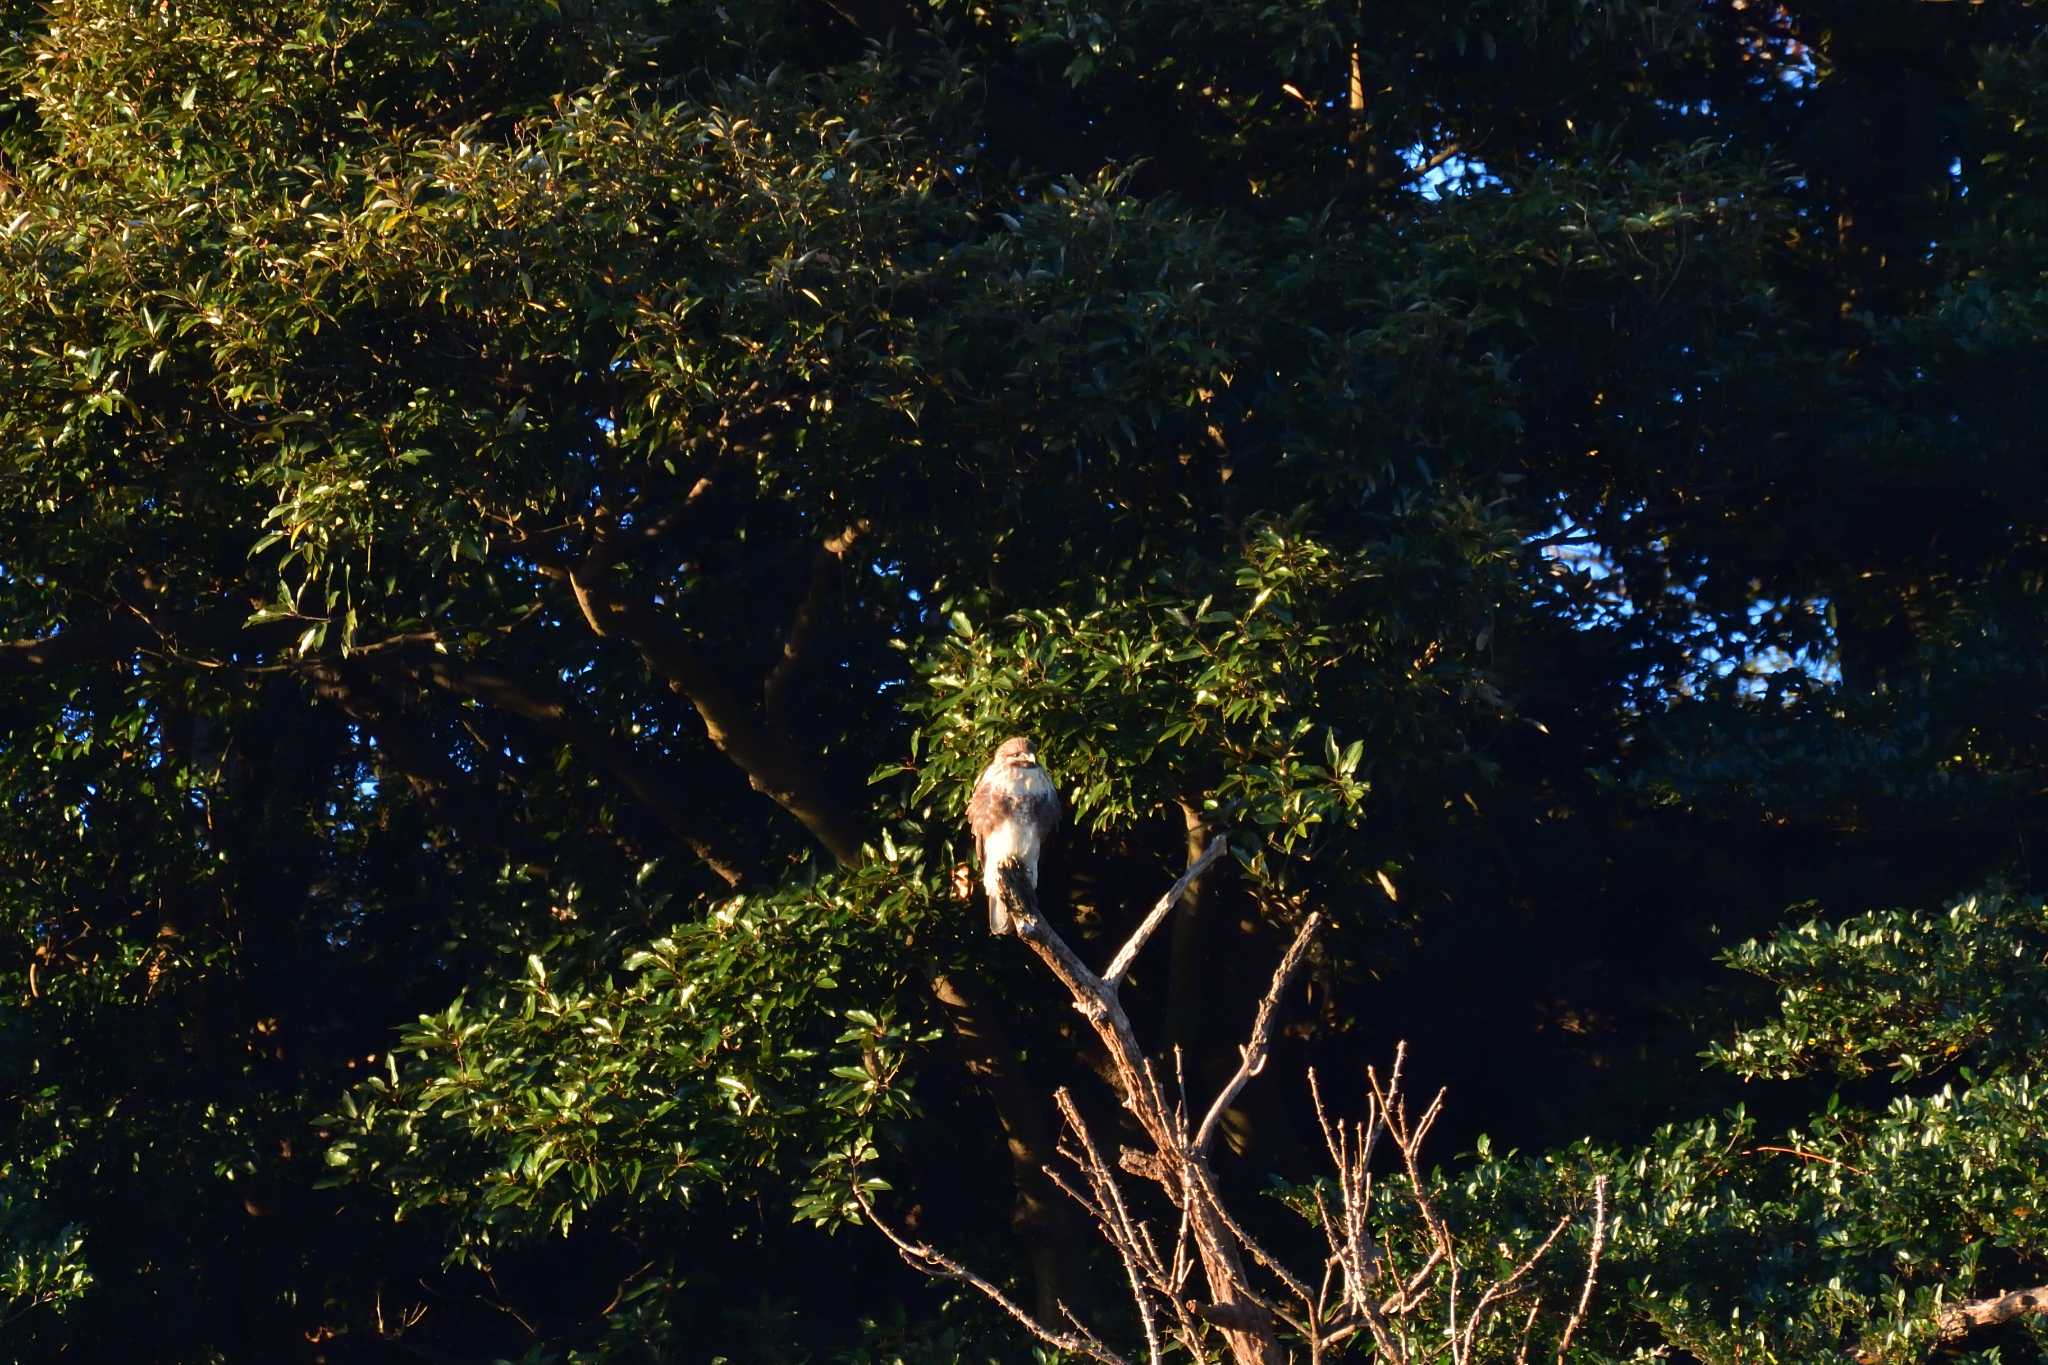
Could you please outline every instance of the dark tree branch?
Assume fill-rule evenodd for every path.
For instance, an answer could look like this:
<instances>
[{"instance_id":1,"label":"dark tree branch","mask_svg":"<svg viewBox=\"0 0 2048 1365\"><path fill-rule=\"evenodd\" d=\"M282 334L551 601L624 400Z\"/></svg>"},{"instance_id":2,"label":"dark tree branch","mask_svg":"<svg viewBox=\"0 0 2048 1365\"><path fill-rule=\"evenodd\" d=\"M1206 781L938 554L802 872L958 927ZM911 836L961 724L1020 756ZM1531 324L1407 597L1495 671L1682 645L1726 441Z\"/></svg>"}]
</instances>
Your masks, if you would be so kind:
<instances>
[{"instance_id":1,"label":"dark tree branch","mask_svg":"<svg viewBox=\"0 0 2048 1365\"><path fill-rule=\"evenodd\" d=\"M155 653L171 659L190 660L193 648L214 651L236 647L271 648L303 626L286 620L248 625L249 606L233 601L199 609L152 616L134 608L113 608L101 619L76 622L46 637L0 642L0 676L30 676L70 666L125 658L138 653ZM198 659L192 661L211 667L225 666L222 660Z\"/></svg>"},{"instance_id":2,"label":"dark tree branch","mask_svg":"<svg viewBox=\"0 0 2048 1365\"><path fill-rule=\"evenodd\" d=\"M825 540L814 550L806 593L795 613L778 658L763 681L763 710L770 724L787 733L786 692L792 680L805 661L826 596L844 568L846 557L868 528L864 520Z\"/></svg>"},{"instance_id":3,"label":"dark tree branch","mask_svg":"<svg viewBox=\"0 0 2048 1365\"><path fill-rule=\"evenodd\" d=\"M0 642L0 676L29 675L79 664L121 657L134 652L156 637L142 621L124 616L103 621L73 624L47 637Z\"/></svg>"},{"instance_id":4,"label":"dark tree branch","mask_svg":"<svg viewBox=\"0 0 2048 1365\"><path fill-rule=\"evenodd\" d=\"M801 822L841 866L854 867L863 859L863 824L851 808L831 794L814 760L803 752L787 732L756 719L700 647L676 621L650 602L620 591L601 578L585 576L583 566L557 566L596 633L630 640L656 675L694 706L710 742L742 771L751 785Z\"/></svg>"},{"instance_id":5,"label":"dark tree branch","mask_svg":"<svg viewBox=\"0 0 2048 1365\"><path fill-rule=\"evenodd\" d=\"M521 716L587 754L729 886L736 887L746 878L740 861L720 851L693 816L688 798L660 771L556 693L539 684L509 676L496 670L462 663L446 656L431 655L408 661L416 677L450 693L476 698L498 709Z\"/></svg>"},{"instance_id":6,"label":"dark tree branch","mask_svg":"<svg viewBox=\"0 0 2048 1365\"><path fill-rule=\"evenodd\" d=\"M403 777L435 813L475 847L504 851L503 814L483 789L457 766L444 744L437 743L429 731L365 676L361 667L339 665L329 661L309 661L302 671L316 697L333 704L374 738L380 766L390 774Z\"/></svg>"},{"instance_id":7,"label":"dark tree branch","mask_svg":"<svg viewBox=\"0 0 2048 1365\"><path fill-rule=\"evenodd\" d=\"M1406 183L1419 180L1463 153L1465 149L1461 142L1453 142L1420 163L1407 169L1396 178L1396 183Z\"/></svg>"},{"instance_id":8,"label":"dark tree branch","mask_svg":"<svg viewBox=\"0 0 2048 1365\"><path fill-rule=\"evenodd\" d=\"M622 589L611 572L652 536L662 534L716 488L711 477L698 478L688 493L639 531L621 531L612 523L613 509L599 507L587 552L578 557L553 548L554 533L513 531L507 548L568 588L581 615L595 636L631 642L653 673L695 708L710 742L745 775L751 786L795 817L843 868L857 866L863 859L865 824L852 806L832 793L816 761L772 715L756 716L690 633L646 594ZM825 543L844 555L865 526L859 523Z\"/></svg>"}]
</instances>

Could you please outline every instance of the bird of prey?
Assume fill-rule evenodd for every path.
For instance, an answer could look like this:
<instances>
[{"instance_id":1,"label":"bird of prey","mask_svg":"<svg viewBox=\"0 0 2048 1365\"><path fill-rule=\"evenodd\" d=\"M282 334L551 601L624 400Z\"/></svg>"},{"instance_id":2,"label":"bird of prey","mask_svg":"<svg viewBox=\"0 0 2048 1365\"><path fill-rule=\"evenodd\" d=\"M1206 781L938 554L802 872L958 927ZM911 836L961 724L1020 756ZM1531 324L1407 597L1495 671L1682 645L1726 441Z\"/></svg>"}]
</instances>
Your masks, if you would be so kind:
<instances>
[{"instance_id":1,"label":"bird of prey","mask_svg":"<svg viewBox=\"0 0 2048 1365\"><path fill-rule=\"evenodd\" d=\"M974 839L988 898L991 934L1007 934L1012 926L1001 895L1001 866L1012 859L1020 860L1032 889L1037 888L1039 855L1045 841L1060 821L1061 807L1053 782L1039 763L1031 740L1018 736L1002 742L978 782L967 805L968 824Z\"/></svg>"}]
</instances>

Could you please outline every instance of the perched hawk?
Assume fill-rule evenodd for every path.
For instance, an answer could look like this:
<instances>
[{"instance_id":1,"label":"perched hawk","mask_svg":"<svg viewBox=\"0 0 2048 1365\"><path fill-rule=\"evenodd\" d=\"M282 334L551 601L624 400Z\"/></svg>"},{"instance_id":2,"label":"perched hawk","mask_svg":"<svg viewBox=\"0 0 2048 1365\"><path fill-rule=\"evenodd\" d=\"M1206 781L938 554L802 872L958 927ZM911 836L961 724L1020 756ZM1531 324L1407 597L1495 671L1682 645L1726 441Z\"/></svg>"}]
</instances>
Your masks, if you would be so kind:
<instances>
[{"instance_id":1,"label":"perched hawk","mask_svg":"<svg viewBox=\"0 0 2048 1365\"><path fill-rule=\"evenodd\" d=\"M1052 780L1037 759L1031 740L1019 737L1004 740L980 778L967 805L968 821L975 843L989 902L990 932L1001 935L1012 927L1000 893L1000 867L1011 859L1021 860L1031 887L1037 889L1039 856L1044 842L1058 824L1062 809Z\"/></svg>"}]
</instances>

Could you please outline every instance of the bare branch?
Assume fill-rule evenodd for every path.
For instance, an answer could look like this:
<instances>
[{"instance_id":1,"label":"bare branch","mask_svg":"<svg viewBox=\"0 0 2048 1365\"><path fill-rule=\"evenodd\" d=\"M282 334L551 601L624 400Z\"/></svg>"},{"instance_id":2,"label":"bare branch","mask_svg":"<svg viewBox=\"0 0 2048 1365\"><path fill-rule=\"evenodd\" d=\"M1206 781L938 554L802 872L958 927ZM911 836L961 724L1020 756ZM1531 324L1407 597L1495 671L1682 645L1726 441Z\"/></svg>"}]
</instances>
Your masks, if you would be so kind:
<instances>
[{"instance_id":1,"label":"bare branch","mask_svg":"<svg viewBox=\"0 0 2048 1365\"><path fill-rule=\"evenodd\" d=\"M1469 1358L1476 1342L1478 1332L1484 1323L1488 1308L1495 1303L1504 1301L1516 1292L1521 1282L1544 1257L1570 1224L1573 1217L1568 1213L1559 1219L1542 1241L1504 1278L1497 1280L1484 1291L1468 1313L1462 1340L1461 1360Z\"/></svg>"},{"instance_id":2,"label":"bare branch","mask_svg":"<svg viewBox=\"0 0 2048 1365\"><path fill-rule=\"evenodd\" d=\"M1596 1177L1594 1188L1594 1220L1589 1250L1589 1263L1579 1299L1561 1337L1556 1359L1559 1365L1567 1360L1570 1341L1583 1321L1594 1287L1607 1230L1606 1211L1606 1177L1604 1173Z\"/></svg>"},{"instance_id":3,"label":"bare branch","mask_svg":"<svg viewBox=\"0 0 2048 1365\"><path fill-rule=\"evenodd\" d=\"M1399 1290L1384 1303L1376 1302L1372 1287L1382 1274L1382 1255L1371 1236L1368 1219L1373 1194L1370 1161L1380 1133L1384 1130L1384 1113L1377 1095L1370 1103L1367 1119L1350 1127L1329 1118L1314 1069L1308 1077L1315 1112L1338 1177L1339 1210L1333 1214L1318 1187L1313 1194L1331 1254L1329 1264L1343 1272L1341 1304L1366 1324L1381 1355L1398 1361L1407 1358L1400 1334L1392 1319L1410 1309ZM1397 1047L1394 1087L1398 1087L1401 1050ZM1425 1278L1439 1261L1433 1256L1420 1274ZM1345 1335L1341 1330L1331 1335L1332 1342ZM1398 1103L1398 1088L1388 1092Z\"/></svg>"},{"instance_id":4,"label":"bare branch","mask_svg":"<svg viewBox=\"0 0 2048 1365\"><path fill-rule=\"evenodd\" d=\"M1516 1365L1527 1365L1527 1354L1529 1338L1540 1310L1542 1302L1540 1296L1532 1301L1525 1317L1524 1324L1518 1342L1516 1357ZM1559 1358L1562 1359L1562 1349Z\"/></svg>"},{"instance_id":5,"label":"bare branch","mask_svg":"<svg viewBox=\"0 0 2048 1365\"><path fill-rule=\"evenodd\" d=\"M1155 1316L1145 1285L1148 1279L1156 1283L1163 1276L1156 1264L1146 1267L1147 1243L1139 1237L1110 1168L1104 1161L1069 1091L1063 1086L1054 1094L1057 1104L1081 1146L1087 1174L1097 1193L1095 1214L1105 1234L1119 1252L1141 1320L1151 1365L1161 1365L1162 1351Z\"/></svg>"},{"instance_id":6,"label":"bare branch","mask_svg":"<svg viewBox=\"0 0 2048 1365\"><path fill-rule=\"evenodd\" d=\"M1124 1106L1147 1136L1151 1150L1122 1149L1108 1162L1068 1090L1055 1095L1072 1137L1058 1148L1077 1174L1044 1171L1088 1216L1123 1266L1150 1360L1160 1361L1168 1333L1196 1358L1213 1349L1209 1329L1220 1329L1227 1357L1240 1365L1281 1365L1286 1328L1306 1344L1311 1365L1350 1338L1369 1333L1377 1358L1391 1365L1473 1365L1495 1325L1513 1336L1515 1325L1496 1321L1507 1302L1525 1298L1536 1267L1553 1252L1579 1214L1566 1214L1498 1279L1470 1279L1449 1225L1433 1204L1421 1149L1445 1105L1441 1090L1413 1117L1403 1092L1406 1046L1398 1046L1388 1074L1366 1068L1369 1096L1363 1121L1332 1120L1313 1070L1308 1075L1316 1113L1337 1178L1334 1201L1318 1186L1311 1192L1330 1249L1319 1288L1281 1262L1229 1211L1206 1157L1227 1109L1267 1064L1280 1009L1321 924L1321 914L1307 915L1275 969L1258 1006L1236 1070L1190 1133L1184 1081L1172 1103L1117 994L1120 976L1205 864L1222 854L1226 844L1213 840L1117 955L1110 977L1095 976L1039 911L1035 891L1015 860L1000 867L997 891L1023 939L1063 986L1103 1043ZM1420 1266L1399 1266L1372 1234L1375 1153L1383 1137L1397 1147L1406 1184L1400 1218L1419 1221L1425 1255ZM1149 1225L1134 1214L1117 1176L1117 1167L1157 1183L1182 1213L1168 1263ZM1560 1364L1586 1318L1608 1232L1604 1179L1595 1183L1588 1270L1560 1341ZM1254 1289L1247 1262L1255 1262L1286 1291L1277 1304ZM1527 1305L1516 1348L1525 1360L1541 1303ZM961 1278L924 1248L916 1248L911 1263ZM1207 1296L1190 1296L1185 1287L1198 1259L1206 1278ZM1154 1295L1164 1296L1173 1318L1158 1313Z\"/></svg>"},{"instance_id":7,"label":"bare branch","mask_svg":"<svg viewBox=\"0 0 2048 1365\"><path fill-rule=\"evenodd\" d=\"M1305 1283L1269 1252L1230 1215L1204 1168L1199 1174L1202 1192L1212 1211L1253 1258L1270 1272L1313 1314L1317 1300Z\"/></svg>"},{"instance_id":8,"label":"bare branch","mask_svg":"<svg viewBox=\"0 0 2048 1365\"><path fill-rule=\"evenodd\" d=\"M1074 1331L1060 1331L1044 1326L994 1284L929 1245L905 1238L879 1216L856 1181L852 1192L868 1221L895 1245L908 1264L924 1273L965 1283L976 1289L1033 1334L1035 1338L1057 1349L1081 1354L1107 1365L1129 1365L1126 1361L1068 1313Z\"/></svg>"},{"instance_id":9,"label":"bare branch","mask_svg":"<svg viewBox=\"0 0 2048 1365\"><path fill-rule=\"evenodd\" d=\"M1158 1158L1150 1154L1131 1148L1126 1147L1119 1150L1118 1167L1133 1175L1157 1182L1168 1188L1169 1197L1172 1193L1172 1175Z\"/></svg>"},{"instance_id":10,"label":"bare branch","mask_svg":"<svg viewBox=\"0 0 2048 1365\"><path fill-rule=\"evenodd\" d=\"M1000 868L1000 891L1020 936L1065 985L1076 1007L1103 1041L1123 1087L1125 1107L1139 1123L1179 1185L1189 1233L1208 1282L1211 1302L1190 1310L1198 1318L1222 1327L1230 1354L1241 1365L1278 1365L1283 1358L1270 1313L1249 1287L1235 1241L1200 1193L1201 1177L1191 1171L1205 1159L1192 1148L1114 990L1090 970L1039 913L1035 893L1018 862L1011 860Z\"/></svg>"},{"instance_id":11,"label":"bare branch","mask_svg":"<svg viewBox=\"0 0 2048 1365\"><path fill-rule=\"evenodd\" d=\"M1263 1070L1268 1058L1275 1010L1300 966L1310 942L1321 922L1320 912L1312 912L1304 921L1275 971L1268 989L1259 1005L1249 1042L1241 1048L1241 1062L1236 1072L1218 1095L1201 1123L1191 1144L1191 1152L1204 1154L1223 1115L1249 1081Z\"/></svg>"},{"instance_id":12,"label":"bare branch","mask_svg":"<svg viewBox=\"0 0 2048 1365\"><path fill-rule=\"evenodd\" d=\"M1017 932L1066 987L1074 1003L1102 1039L1125 1090L1124 1104L1162 1151L1173 1151L1177 1146L1166 1118L1168 1111L1163 1094L1114 989L1093 973L1039 913L1034 892L1025 878L1020 864L1013 860L1000 868L1002 889Z\"/></svg>"},{"instance_id":13,"label":"bare branch","mask_svg":"<svg viewBox=\"0 0 2048 1365\"><path fill-rule=\"evenodd\" d=\"M1228 836L1217 835L1159 900L1112 960L1101 979L1105 985L1113 989L1118 986L1149 939L1195 880L1228 851Z\"/></svg>"}]
</instances>

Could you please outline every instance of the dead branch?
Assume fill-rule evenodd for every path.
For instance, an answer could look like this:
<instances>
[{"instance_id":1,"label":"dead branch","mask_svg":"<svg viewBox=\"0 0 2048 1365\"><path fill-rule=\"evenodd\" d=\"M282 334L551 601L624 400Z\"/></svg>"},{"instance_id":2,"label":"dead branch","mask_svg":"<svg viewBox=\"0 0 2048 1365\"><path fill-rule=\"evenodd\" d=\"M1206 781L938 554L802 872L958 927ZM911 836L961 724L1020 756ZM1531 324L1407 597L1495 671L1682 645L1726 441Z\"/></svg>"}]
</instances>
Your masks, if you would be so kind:
<instances>
[{"instance_id":1,"label":"dead branch","mask_svg":"<svg viewBox=\"0 0 2048 1365\"><path fill-rule=\"evenodd\" d=\"M1172 1098L1121 1005L1118 988L1130 965L1196 877L1228 848L1222 837L1212 841L1133 932L1104 975L1097 976L1043 917L1020 864L1000 868L1000 893L1021 937L1061 985L1101 1040L1122 1105L1150 1148L1124 1147L1108 1161L1069 1090L1054 1094L1069 1135L1057 1149L1072 1171L1046 1166L1043 1173L1080 1209L1122 1266L1150 1362L1161 1362L1169 1336L1193 1358L1208 1358L1217 1333L1235 1365L1280 1365L1285 1332L1305 1343L1312 1363L1352 1336L1369 1334L1377 1358L1392 1365L1470 1365L1495 1346L1488 1329L1512 1302L1516 1317L1501 1325L1524 1360L1543 1305L1529 1293L1537 1267L1553 1254L1580 1214L1566 1213L1512 1266L1489 1282L1469 1284L1454 1232L1433 1203L1421 1148L1443 1109L1444 1091L1411 1117L1403 1090L1406 1047L1400 1044L1386 1077L1368 1067L1366 1115L1351 1122L1331 1118L1312 1070L1308 1084L1336 1178L1334 1206L1320 1185L1312 1190L1329 1250L1318 1289L1254 1237L1226 1205L1207 1156L1223 1114L1266 1066L1280 1007L1323 921L1320 912L1308 915L1279 961L1260 1000L1236 1070L1191 1129L1178 1053ZM858 1190L862 1207L914 1266L973 1285L1046 1342L1100 1361L1115 1353L1061 1305L1067 1328L1033 1318L970 1270L882 1225ZM1411 1209L1423 1249L1421 1264L1404 1268L1373 1238L1374 1157L1384 1143L1393 1144L1406 1182L1402 1209ZM1605 1177L1593 1182L1588 1268L1557 1345L1561 1365L1590 1305L1607 1231ZM1117 1179L1119 1169L1157 1185L1179 1216L1170 1258ZM1254 1263L1284 1291L1277 1303L1254 1288L1246 1263ZM1190 1297L1186 1285L1199 1261L1207 1296Z\"/></svg>"},{"instance_id":2,"label":"dead branch","mask_svg":"<svg viewBox=\"0 0 2048 1365\"><path fill-rule=\"evenodd\" d=\"M1521 1283L1550 1250L1557 1240L1571 1224L1571 1214L1566 1214L1558 1219L1549 1232L1528 1255L1512 1269L1508 1275L1487 1287L1468 1314L1457 1358L1464 1361L1471 1358L1479 1330L1485 1323L1489 1307L1515 1294ZM1456 1323L1453 1317L1452 1326L1455 1333Z\"/></svg>"},{"instance_id":3,"label":"dead branch","mask_svg":"<svg viewBox=\"0 0 2048 1365\"><path fill-rule=\"evenodd\" d=\"M1216 836L1154 906L1116 955L1102 976L1103 983L1112 988L1118 986L1147 942L1194 881L1229 850L1227 836Z\"/></svg>"},{"instance_id":4,"label":"dead branch","mask_svg":"<svg viewBox=\"0 0 2048 1365\"><path fill-rule=\"evenodd\" d=\"M1564 1365L1572 1338L1583 1321L1594 1287L1606 1234L1606 1175L1596 1177L1594 1188L1594 1218L1589 1249L1589 1263L1579 1299L1562 1333L1556 1359L1558 1365Z\"/></svg>"},{"instance_id":5,"label":"dead branch","mask_svg":"<svg viewBox=\"0 0 2048 1365\"><path fill-rule=\"evenodd\" d=\"M1203 1191L1212 1184L1204 1154L1191 1143L1181 1106L1169 1105L1156 1073L1138 1040L1113 984L1094 974L1039 913L1034 891L1016 863L1003 866L1000 886L1018 933L1067 989L1074 1005L1101 1038L1119 1078L1124 1106L1149 1138L1187 1216L1188 1230L1209 1286L1211 1303L1194 1314L1222 1328L1228 1349L1239 1365L1278 1365L1282 1355L1271 1315L1251 1288L1234 1238ZM1283 992L1285 982L1277 979L1268 994ZM1135 956L1136 948L1126 943L1126 954ZM1135 947L1142 947L1142 937L1134 935Z\"/></svg>"},{"instance_id":6,"label":"dead branch","mask_svg":"<svg viewBox=\"0 0 2048 1365\"><path fill-rule=\"evenodd\" d=\"M1159 1365L1163 1358L1156 1320L1147 1290L1148 1285L1172 1296L1172 1289L1148 1239L1140 1237L1109 1166L1104 1161L1069 1091L1061 1086L1054 1097L1079 1145L1077 1164L1085 1171L1093 1190L1093 1201L1081 1201L1115 1248L1123 1264L1145 1336L1150 1364Z\"/></svg>"},{"instance_id":7,"label":"dead branch","mask_svg":"<svg viewBox=\"0 0 2048 1365\"><path fill-rule=\"evenodd\" d=\"M867 1220L895 1245L907 1263L924 1273L964 1283L976 1289L1029 1331L1037 1339L1057 1349L1077 1353L1107 1365L1128 1365L1127 1361L1076 1321L1072 1331L1062 1331L1043 1325L994 1284L929 1245L907 1239L882 1219L857 1183L852 1191Z\"/></svg>"},{"instance_id":8,"label":"dead branch","mask_svg":"<svg viewBox=\"0 0 2048 1365\"><path fill-rule=\"evenodd\" d=\"M1402 1088L1406 1051L1403 1043L1386 1078L1367 1068L1369 1099L1366 1119L1352 1124L1330 1119L1314 1071L1309 1076L1313 1104L1338 1181L1338 1206L1333 1211L1318 1189L1315 1199L1330 1251L1329 1264L1342 1280L1342 1304L1328 1317L1332 1330L1311 1348L1317 1351L1364 1327L1384 1360L1404 1363L1443 1359L1462 1365L1484 1358L1482 1334L1494 1316L1524 1293L1534 1271L1553 1251L1578 1215L1567 1212L1508 1272L1483 1288L1461 1316L1459 1300L1464 1274L1454 1234L1429 1197L1421 1155L1422 1142L1440 1114L1445 1094L1440 1090L1419 1118L1410 1120ZM1396 1271L1386 1250L1372 1240L1368 1217L1375 1193L1370 1161L1381 1137L1395 1145L1429 1252L1420 1266L1404 1276ZM1576 1305L1561 1334L1557 1356L1561 1365L1590 1303L1607 1231L1604 1174L1594 1180L1588 1263ZM1418 1346L1403 1324L1440 1296L1446 1320L1442 1329ZM1533 1301L1523 1319L1517 1350L1523 1359L1541 1304Z\"/></svg>"},{"instance_id":9,"label":"dead branch","mask_svg":"<svg viewBox=\"0 0 2048 1365\"><path fill-rule=\"evenodd\" d=\"M1952 1342L1981 1329L2002 1325L2022 1316L2048 1313L2048 1284L1940 1306L1936 1314L1936 1327L1939 1341ZM1882 1358L1872 1349L1858 1349L1851 1358L1863 1365L1872 1365Z\"/></svg>"},{"instance_id":10,"label":"dead branch","mask_svg":"<svg viewBox=\"0 0 2048 1365\"><path fill-rule=\"evenodd\" d=\"M1312 912L1304 921L1274 974L1267 992L1260 1002L1249 1040L1241 1049L1241 1064L1211 1105L1190 1145L1194 1153L1205 1152L1224 1113L1252 1078L1262 1072L1268 1059L1274 1015L1281 998L1304 959L1309 943L1321 922L1320 912Z\"/></svg>"}]
</instances>

